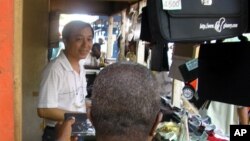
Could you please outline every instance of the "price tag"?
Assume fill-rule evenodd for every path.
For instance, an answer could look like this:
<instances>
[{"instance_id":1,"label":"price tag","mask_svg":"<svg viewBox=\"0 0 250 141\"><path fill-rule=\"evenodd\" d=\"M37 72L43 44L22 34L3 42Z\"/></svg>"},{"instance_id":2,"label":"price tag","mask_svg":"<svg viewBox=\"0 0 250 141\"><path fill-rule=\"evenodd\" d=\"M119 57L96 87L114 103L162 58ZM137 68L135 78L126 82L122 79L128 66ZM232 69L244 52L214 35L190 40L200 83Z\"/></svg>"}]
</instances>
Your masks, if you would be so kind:
<instances>
[{"instance_id":1,"label":"price tag","mask_svg":"<svg viewBox=\"0 0 250 141\"><path fill-rule=\"evenodd\" d=\"M212 5L212 0L201 0L201 2L203 5L210 6Z\"/></svg>"},{"instance_id":2,"label":"price tag","mask_svg":"<svg viewBox=\"0 0 250 141\"><path fill-rule=\"evenodd\" d=\"M181 0L162 0L163 8L165 10L181 10L182 9Z\"/></svg>"},{"instance_id":3,"label":"price tag","mask_svg":"<svg viewBox=\"0 0 250 141\"><path fill-rule=\"evenodd\" d=\"M195 59L191 60L186 63L186 68L187 66L188 71L194 70L194 69L198 68L198 59Z\"/></svg>"}]
</instances>

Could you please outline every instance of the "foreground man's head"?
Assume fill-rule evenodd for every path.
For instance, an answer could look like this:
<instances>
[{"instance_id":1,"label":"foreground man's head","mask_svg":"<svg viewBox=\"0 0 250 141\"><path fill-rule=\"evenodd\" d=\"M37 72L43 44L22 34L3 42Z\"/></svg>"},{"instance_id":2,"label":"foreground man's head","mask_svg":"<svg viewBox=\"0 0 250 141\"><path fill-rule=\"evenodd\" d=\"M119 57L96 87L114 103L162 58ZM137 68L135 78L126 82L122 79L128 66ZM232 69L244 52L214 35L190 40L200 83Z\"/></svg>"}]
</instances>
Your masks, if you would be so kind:
<instances>
[{"instance_id":1,"label":"foreground man's head","mask_svg":"<svg viewBox=\"0 0 250 141\"><path fill-rule=\"evenodd\" d=\"M126 62L120 62L110 65L105 68L100 72L95 80L92 93L92 97L91 118L94 126L96 130L96 136L98 141L102 141L106 140L113 141L117 140L122 141L146 141L153 132L157 124L160 120L159 112L160 108L160 99L156 82L152 75L150 70L143 66L138 64Z\"/></svg>"}]
</instances>

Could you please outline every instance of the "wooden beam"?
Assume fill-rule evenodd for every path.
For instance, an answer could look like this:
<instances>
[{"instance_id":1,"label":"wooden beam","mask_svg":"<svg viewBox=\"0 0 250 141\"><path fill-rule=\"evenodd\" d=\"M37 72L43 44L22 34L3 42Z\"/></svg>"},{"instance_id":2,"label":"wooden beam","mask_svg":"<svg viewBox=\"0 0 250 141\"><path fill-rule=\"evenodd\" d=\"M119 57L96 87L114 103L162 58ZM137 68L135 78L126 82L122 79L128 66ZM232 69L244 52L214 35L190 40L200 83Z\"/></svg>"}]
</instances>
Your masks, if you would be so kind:
<instances>
[{"instance_id":1,"label":"wooden beam","mask_svg":"<svg viewBox=\"0 0 250 141\"><path fill-rule=\"evenodd\" d=\"M95 1L106 1L119 2L138 2L140 0L92 0ZM85 1L90 1L88 0L82 0Z\"/></svg>"},{"instance_id":2,"label":"wooden beam","mask_svg":"<svg viewBox=\"0 0 250 141\"><path fill-rule=\"evenodd\" d=\"M22 95L22 53L23 55L22 50L23 46L22 45L23 23L23 0L14 0L14 45L13 54L14 58L13 58L15 63L14 64L14 116L14 141L22 141L22 119L23 121L22 114Z\"/></svg>"},{"instance_id":3,"label":"wooden beam","mask_svg":"<svg viewBox=\"0 0 250 141\"><path fill-rule=\"evenodd\" d=\"M112 1L94 0L89 1L83 0L73 0L75 1L67 0L51 0L50 3L50 11L54 12L56 11L57 12L69 14L76 13L82 14L97 15L104 15L108 16L113 15L118 13L129 6L133 2L123 1Z\"/></svg>"},{"instance_id":4,"label":"wooden beam","mask_svg":"<svg viewBox=\"0 0 250 141\"><path fill-rule=\"evenodd\" d=\"M125 56L125 44L126 28L126 23L127 19L126 14L126 10L123 10L121 13L122 22L121 23L121 34L119 39L120 41L119 47L121 48L119 48L118 61L122 61L126 59Z\"/></svg>"},{"instance_id":5,"label":"wooden beam","mask_svg":"<svg viewBox=\"0 0 250 141\"><path fill-rule=\"evenodd\" d=\"M125 2L113 2L112 5L112 12L110 12L111 15L115 15L119 13L124 10L128 9L130 7L131 3Z\"/></svg>"},{"instance_id":6,"label":"wooden beam","mask_svg":"<svg viewBox=\"0 0 250 141\"><path fill-rule=\"evenodd\" d=\"M109 25L108 28L108 37L107 52L107 58L111 58L112 57L113 43L113 38L112 40L113 34L113 25L114 19L111 15L108 20Z\"/></svg>"},{"instance_id":7,"label":"wooden beam","mask_svg":"<svg viewBox=\"0 0 250 141\"><path fill-rule=\"evenodd\" d=\"M68 0L51 0L50 3L50 11L56 11L56 12L69 14L76 13L82 14L97 15L109 15L110 13L111 5L112 7L111 2L106 2L102 1L96 2L98 1L88 1L88 2L80 0L76 0L72 1Z\"/></svg>"}]
</instances>

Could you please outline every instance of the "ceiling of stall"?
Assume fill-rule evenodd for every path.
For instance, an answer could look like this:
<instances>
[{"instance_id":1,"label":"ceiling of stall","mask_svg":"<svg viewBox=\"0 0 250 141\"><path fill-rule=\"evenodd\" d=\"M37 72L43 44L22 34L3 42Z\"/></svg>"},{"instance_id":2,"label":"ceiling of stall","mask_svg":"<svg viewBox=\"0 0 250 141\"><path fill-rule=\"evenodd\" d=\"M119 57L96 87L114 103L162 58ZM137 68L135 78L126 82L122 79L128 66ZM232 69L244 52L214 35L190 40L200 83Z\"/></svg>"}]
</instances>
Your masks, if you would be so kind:
<instances>
[{"instance_id":1,"label":"ceiling of stall","mask_svg":"<svg viewBox=\"0 0 250 141\"><path fill-rule=\"evenodd\" d=\"M71 13L77 13L93 15L112 15L117 14L117 13L133 4L140 1L141 0L50 0L50 11L55 12L66 13L70 14Z\"/></svg>"}]
</instances>

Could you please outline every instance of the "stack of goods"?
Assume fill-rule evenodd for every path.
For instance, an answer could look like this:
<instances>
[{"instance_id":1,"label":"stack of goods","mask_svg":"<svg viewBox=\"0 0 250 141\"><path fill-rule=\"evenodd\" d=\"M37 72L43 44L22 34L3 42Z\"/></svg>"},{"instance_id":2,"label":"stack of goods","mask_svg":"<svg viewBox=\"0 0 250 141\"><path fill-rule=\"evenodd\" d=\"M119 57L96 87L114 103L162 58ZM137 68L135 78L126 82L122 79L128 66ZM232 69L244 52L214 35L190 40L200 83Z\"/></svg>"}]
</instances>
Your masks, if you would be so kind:
<instances>
[{"instance_id":1,"label":"stack of goods","mask_svg":"<svg viewBox=\"0 0 250 141\"><path fill-rule=\"evenodd\" d=\"M174 107L169 103L164 102L162 106L163 117L163 121L159 124L156 130L155 141L184 141L188 140L193 141L227 141L230 139L229 138L225 136L215 128L217 127L212 123L211 118L207 115L202 116L195 110L186 110L191 108L189 104L188 108L184 107L180 108ZM166 98L161 98L164 99Z\"/></svg>"}]
</instances>

